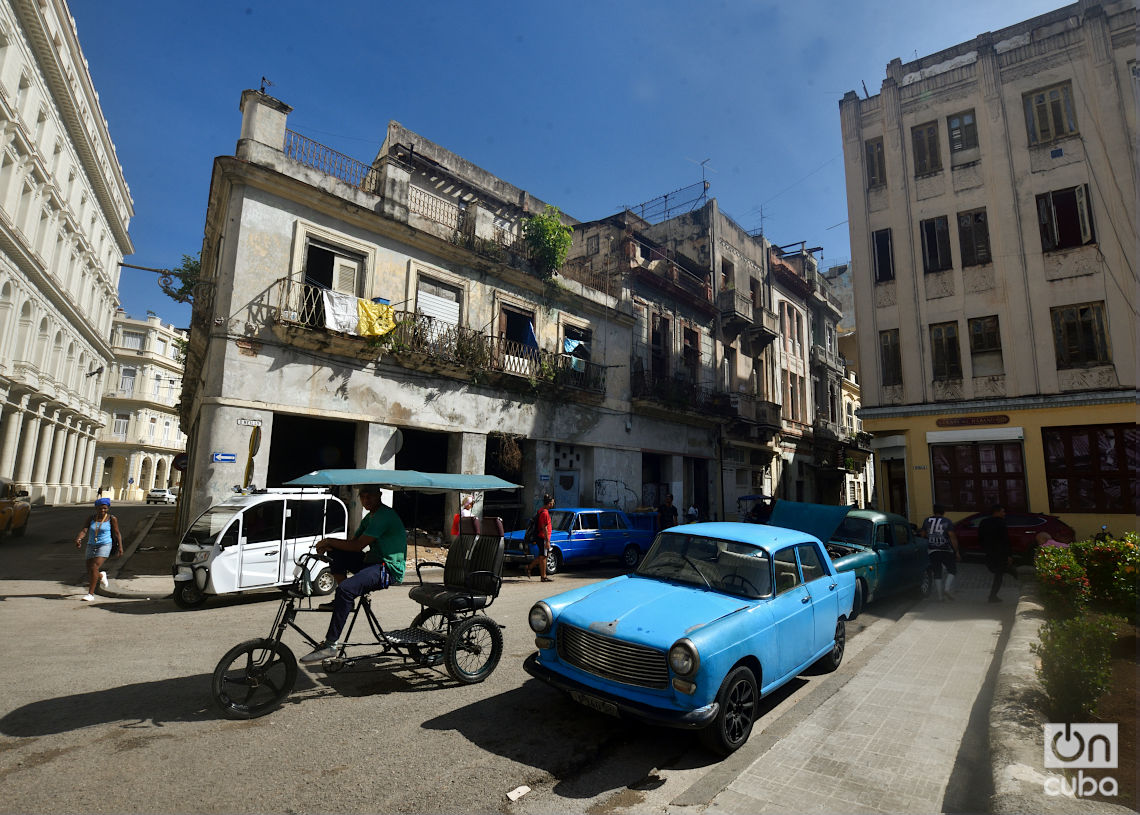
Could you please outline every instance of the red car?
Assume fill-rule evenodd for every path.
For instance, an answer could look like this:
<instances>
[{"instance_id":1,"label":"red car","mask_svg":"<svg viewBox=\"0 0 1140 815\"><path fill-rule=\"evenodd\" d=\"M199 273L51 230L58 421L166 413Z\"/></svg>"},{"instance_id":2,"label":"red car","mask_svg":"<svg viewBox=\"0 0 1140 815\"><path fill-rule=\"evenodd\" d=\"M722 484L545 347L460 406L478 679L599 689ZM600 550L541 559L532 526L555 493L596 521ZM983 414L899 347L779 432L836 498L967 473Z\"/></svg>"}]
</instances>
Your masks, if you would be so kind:
<instances>
[{"instance_id":1,"label":"red car","mask_svg":"<svg viewBox=\"0 0 1140 815\"><path fill-rule=\"evenodd\" d=\"M1075 530L1055 516L1041 513L1007 512L1004 519L1007 525L1013 558L1027 560L1036 545L1035 536L1041 532L1045 532L1060 543L1072 543L1076 538ZM960 550L964 556L968 554L982 554L982 550L978 542L978 525L991 513L977 513L957 522L954 528L958 538Z\"/></svg>"}]
</instances>

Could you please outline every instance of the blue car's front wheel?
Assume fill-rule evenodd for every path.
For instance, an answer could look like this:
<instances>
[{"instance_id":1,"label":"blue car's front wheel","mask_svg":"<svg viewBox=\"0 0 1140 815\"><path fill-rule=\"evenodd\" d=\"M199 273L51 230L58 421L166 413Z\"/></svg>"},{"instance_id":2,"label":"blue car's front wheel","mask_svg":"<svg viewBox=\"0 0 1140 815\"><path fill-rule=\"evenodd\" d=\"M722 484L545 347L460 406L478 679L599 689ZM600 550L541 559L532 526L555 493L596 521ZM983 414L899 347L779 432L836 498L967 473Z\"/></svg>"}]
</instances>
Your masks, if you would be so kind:
<instances>
[{"instance_id":1,"label":"blue car's front wheel","mask_svg":"<svg viewBox=\"0 0 1140 815\"><path fill-rule=\"evenodd\" d=\"M701 738L706 747L723 757L731 754L747 741L756 718L759 695L757 681L751 670L743 665L731 671L722 684L717 699L719 710L716 718L711 725L701 731Z\"/></svg>"}]
</instances>

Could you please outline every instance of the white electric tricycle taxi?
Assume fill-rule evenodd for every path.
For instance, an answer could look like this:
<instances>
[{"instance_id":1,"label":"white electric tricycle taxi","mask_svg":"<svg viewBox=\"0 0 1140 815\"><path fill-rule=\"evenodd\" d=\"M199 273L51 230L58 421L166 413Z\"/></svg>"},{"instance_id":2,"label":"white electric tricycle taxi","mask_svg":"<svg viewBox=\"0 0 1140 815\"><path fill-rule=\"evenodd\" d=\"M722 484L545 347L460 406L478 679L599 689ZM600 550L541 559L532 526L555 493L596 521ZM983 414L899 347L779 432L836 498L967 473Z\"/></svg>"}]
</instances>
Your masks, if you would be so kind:
<instances>
[{"instance_id":1,"label":"white electric tricycle taxi","mask_svg":"<svg viewBox=\"0 0 1140 815\"><path fill-rule=\"evenodd\" d=\"M315 544L323 537L347 538L347 509L340 499L323 490L310 489L269 489L237 495L211 507L197 518L184 535L172 566L175 604L183 608L197 608L210 596L289 586L295 581L298 557L307 552L313 552ZM335 588L335 582L325 563L314 560L306 560L318 572L308 575L315 594L330 594Z\"/></svg>"}]
</instances>

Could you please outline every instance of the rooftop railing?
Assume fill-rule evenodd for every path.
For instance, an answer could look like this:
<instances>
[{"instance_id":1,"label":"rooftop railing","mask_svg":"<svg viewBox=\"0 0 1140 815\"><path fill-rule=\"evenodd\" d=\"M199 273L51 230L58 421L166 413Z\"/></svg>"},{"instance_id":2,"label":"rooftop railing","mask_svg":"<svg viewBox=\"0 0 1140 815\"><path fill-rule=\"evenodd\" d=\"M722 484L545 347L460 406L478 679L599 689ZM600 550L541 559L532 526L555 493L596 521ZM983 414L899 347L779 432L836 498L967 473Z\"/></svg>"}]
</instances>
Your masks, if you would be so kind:
<instances>
[{"instance_id":1,"label":"rooftop railing","mask_svg":"<svg viewBox=\"0 0 1140 815\"><path fill-rule=\"evenodd\" d=\"M377 172L369 165L337 151L287 128L283 150L286 156L308 167L321 171L365 192L375 192L377 185Z\"/></svg>"}]
</instances>

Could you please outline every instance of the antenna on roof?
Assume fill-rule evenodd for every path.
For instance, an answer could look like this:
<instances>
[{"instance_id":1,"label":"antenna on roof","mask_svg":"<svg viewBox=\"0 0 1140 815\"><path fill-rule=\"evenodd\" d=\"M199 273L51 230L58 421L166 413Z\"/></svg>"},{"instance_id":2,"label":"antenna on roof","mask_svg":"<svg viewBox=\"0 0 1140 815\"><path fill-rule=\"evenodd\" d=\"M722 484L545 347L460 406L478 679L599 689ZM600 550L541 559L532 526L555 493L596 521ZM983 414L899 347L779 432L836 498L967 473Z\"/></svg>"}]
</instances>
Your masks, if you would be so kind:
<instances>
[{"instance_id":1,"label":"antenna on roof","mask_svg":"<svg viewBox=\"0 0 1140 815\"><path fill-rule=\"evenodd\" d=\"M264 76L262 76L261 81L260 92L264 94L267 86L272 87L274 83L273 83Z\"/></svg>"},{"instance_id":2,"label":"antenna on roof","mask_svg":"<svg viewBox=\"0 0 1140 815\"><path fill-rule=\"evenodd\" d=\"M861 80L862 86L864 91L865 97L869 99L869 94L864 80Z\"/></svg>"}]
</instances>

